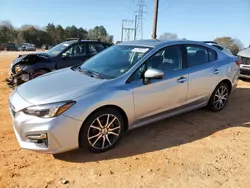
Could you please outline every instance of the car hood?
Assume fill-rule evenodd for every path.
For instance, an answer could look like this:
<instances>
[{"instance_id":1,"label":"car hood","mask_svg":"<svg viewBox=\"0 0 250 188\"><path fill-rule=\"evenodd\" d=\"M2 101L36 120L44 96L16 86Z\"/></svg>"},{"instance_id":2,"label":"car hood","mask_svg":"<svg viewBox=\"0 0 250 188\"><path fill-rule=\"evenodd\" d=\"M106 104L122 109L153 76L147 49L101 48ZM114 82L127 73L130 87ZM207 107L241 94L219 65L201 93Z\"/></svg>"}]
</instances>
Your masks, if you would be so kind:
<instances>
[{"instance_id":1,"label":"car hood","mask_svg":"<svg viewBox=\"0 0 250 188\"><path fill-rule=\"evenodd\" d=\"M75 71L70 68L66 68L60 70L49 73L31 80L21 85L17 88L17 92L18 92L20 96L28 102L36 105L63 101L70 100L80 96L94 91L101 87L105 82L107 80L91 77L83 73L76 70Z\"/></svg>"},{"instance_id":2,"label":"car hood","mask_svg":"<svg viewBox=\"0 0 250 188\"><path fill-rule=\"evenodd\" d=\"M247 48L243 50L238 53L239 56L250 58L250 48Z\"/></svg>"},{"instance_id":3,"label":"car hood","mask_svg":"<svg viewBox=\"0 0 250 188\"><path fill-rule=\"evenodd\" d=\"M45 59L51 59L51 58L48 54L44 53L27 53L29 54L24 54L20 55L11 63L11 67L12 67L17 64L21 62L21 61L29 56L39 56Z\"/></svg>"}]
</instances>

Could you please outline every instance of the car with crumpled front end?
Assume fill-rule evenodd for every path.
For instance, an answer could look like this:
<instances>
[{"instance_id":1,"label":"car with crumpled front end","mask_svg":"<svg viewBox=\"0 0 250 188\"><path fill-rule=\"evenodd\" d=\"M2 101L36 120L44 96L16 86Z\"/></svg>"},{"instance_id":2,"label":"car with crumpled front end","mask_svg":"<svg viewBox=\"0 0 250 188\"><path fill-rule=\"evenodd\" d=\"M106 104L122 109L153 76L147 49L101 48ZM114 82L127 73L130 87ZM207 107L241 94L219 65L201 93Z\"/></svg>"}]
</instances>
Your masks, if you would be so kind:
<instances>
[{"instance_id":1,"label":"car with crumpled front end","mask_svg":"<svg viewBox=\"0 0 250 188\"><path fill-rule=\"evenodd\" d=\"M57 45L45 52L37 53L31 53L19 55L10 65L9 70L9 76L6 80L7 84L11 87L15 87L20 85L23 83L55 70L61 69L79 64L89 58L112 45L108 43L103 41L73 39L75 40L68 40Z\"/></svg>"}]
</instances>

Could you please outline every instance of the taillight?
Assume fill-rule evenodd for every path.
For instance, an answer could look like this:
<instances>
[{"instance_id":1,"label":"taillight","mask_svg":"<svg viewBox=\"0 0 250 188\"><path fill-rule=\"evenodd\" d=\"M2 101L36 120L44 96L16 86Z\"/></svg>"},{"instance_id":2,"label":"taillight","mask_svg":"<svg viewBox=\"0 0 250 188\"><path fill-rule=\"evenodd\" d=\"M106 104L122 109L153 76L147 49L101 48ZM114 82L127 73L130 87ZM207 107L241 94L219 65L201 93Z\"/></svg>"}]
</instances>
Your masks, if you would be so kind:
<instances>
[{"instance_id":1,"label":"taillight","mask_svg":"<svg viewBox=\"0 0 250 188\"><path fill-rule=\"evenodd\" d=\"M240 60L236 60L235 62L238 67L240 67L241 61Z\"/></svg>"}]
</instances>

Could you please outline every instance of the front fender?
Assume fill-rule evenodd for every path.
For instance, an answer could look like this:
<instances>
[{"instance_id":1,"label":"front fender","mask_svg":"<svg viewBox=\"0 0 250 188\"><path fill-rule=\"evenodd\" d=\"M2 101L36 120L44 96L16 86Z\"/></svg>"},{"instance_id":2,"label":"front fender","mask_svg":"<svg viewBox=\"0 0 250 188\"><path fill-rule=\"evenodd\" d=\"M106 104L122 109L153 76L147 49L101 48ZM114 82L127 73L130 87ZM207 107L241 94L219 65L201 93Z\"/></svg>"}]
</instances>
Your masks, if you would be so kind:
<instances>
[{"instance_id":1,"label":"front fender","mask_svg":"<svg viewBox=\"0 0 250 188\"><path fill-rule=\"evenodd\" d=\"M47 62L45 63L38 63L30 65L26 65L23 69L23 71L24 71L30 74L35 72L36 70L41 69L46 69L50 71L56 70L55 69L55 63L53 62Z\"/></svg>"},{"instance_id":2,"label":"front fender","mask_svg":"<svg viewBox=\"0 0 250 188\"><path fill-rule=\"evenodd\" d=\"M129 90L124 90L120 89L120 90L101 89L96 91L82 96L75 99L77 101L75 105L67 111L66 111L64 115L81 121L84 122L89 115L95 110L105 106L115 106L121 108L125 113L127 117L128 121L128 126L130 127L134 122L135 118L133 98L133 91Z\"/></svg>"}]
</instances>

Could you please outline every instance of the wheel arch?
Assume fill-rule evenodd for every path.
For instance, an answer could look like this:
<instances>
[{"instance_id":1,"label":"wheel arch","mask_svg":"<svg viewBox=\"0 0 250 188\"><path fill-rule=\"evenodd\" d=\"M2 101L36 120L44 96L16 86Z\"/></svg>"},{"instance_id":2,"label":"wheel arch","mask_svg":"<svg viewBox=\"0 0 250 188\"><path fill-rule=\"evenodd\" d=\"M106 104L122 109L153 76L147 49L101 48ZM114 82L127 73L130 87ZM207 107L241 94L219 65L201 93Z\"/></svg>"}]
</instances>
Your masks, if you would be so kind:
<instances>
[{"instance_id":1,"label":"wheel arch","mask_svg":"<svg viewBox=\"0 0 250 188\"><path fill-rule=\"evenodd\" d=\"M53 66L50 65L45 63L34 63L36 64L28 65L26 66L24 70L29 73L31 74L35 72L36 71L41 70L45 70L49 72L53 71Z\"/></svg>"},{"instance_id":2,"label":"wheel arch","mask_svg":"<svg viewBox=\"0 0 250 188\"><path fill-rule=\"evenodd\" d=\"M43 70L47 72L51 72L52 70L46 67L44 68L38 68L34 70L34 72L38 71Z\"/></svg>"},{"instance_id":3,"label":"wheel arch","mask_svg":"<svg viewBox=\"0 0 250 188\"><path fill-rule=\"evenodd\" d=\"M210 95L209 100L208 100L209 102L211 98L213 94L213 93L219 84L220 85L222 83L226 83L228 85L229 89L229 95L231 93L233 86L233 85L229 79L225 78L226 79L222 79L217 85L216 84L211 94Z\"/></svg>"},{"instance_id":4,"label":"wheel arch","mask_svg":"<svg viewBox=\"0 0 250 188\"><path fill-rule=\"evenodd\" d=\"M229 93L231 93L233 85L231 81L228 79L223 79L222 81L217 84L215 88L220 84L222 83L226 83L228 85L229 89Z\"/></svg>"}]
</instances>

